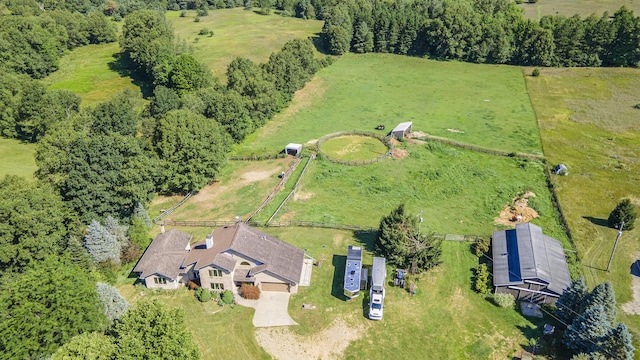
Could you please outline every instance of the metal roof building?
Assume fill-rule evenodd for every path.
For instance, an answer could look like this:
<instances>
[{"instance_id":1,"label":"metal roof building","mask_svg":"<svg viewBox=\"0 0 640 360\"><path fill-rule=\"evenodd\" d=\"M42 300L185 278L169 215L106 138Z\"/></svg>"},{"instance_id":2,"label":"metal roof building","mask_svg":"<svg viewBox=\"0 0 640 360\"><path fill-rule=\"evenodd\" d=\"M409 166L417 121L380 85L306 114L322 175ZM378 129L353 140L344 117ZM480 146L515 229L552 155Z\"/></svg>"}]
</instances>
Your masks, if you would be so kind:
<instances>
[{"instance_id":1,"label":"metal roof building","mask_svg":"<svg viewBox=\"0 0 640 360\"><path fill-rule=\"evenodd\" d=\"M498 231L493 232L492 239L493 269L493 281L496 292L506 292L511 293L518 299L527 299L533 302L554 302L570 284L571 280L563 248L561 242L544 234L540 227L530 223L517 224L515 229Z\"/></svg>"},{"instance_id":2,"label":"metal roof building","mask_svg":"<svg viewBox=\"0 0 640 360\"><path fill-rule=\"evenodd\" d=\"M403 139L407 134L411 133L412 129L412 122L405 122L398 124L391 132L391 136L396 138L399 139Z\"/></svg>"}]
</instances>

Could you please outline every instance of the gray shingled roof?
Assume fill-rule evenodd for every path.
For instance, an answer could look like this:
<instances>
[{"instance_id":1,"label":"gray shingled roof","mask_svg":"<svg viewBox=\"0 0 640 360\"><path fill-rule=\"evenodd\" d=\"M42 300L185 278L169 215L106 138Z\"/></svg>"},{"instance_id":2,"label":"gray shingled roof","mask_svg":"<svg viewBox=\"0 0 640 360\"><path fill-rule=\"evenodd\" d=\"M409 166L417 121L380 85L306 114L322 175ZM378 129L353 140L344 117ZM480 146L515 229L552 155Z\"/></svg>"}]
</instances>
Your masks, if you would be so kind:
<instances>
[{"instance_id":1,"label":"gray shingled roof","mask_svg":"<svg viewBox=\"0 0 640 360\"><path fill-rule=\"evenodd\" d=\"M239 223L234 225L237 229L233 240L231 244L230 250L249 257L267 266L264 270L274 275L282 278L292 283L296 284L300 281L304 258L304 251L272 236L250 227L243 223ZM216 237L214 232L214 243Z\"/></svg>"},{"instance_id":2,"label":"gray shingled roof","mask_svg":"<svg viewBox=\"0 0 640 360\"><path fill-rule=\"evenodd\" d=\"M168 278L175 280L180 272L180 267L188 253L187 248L193 235L188 234L176 229L172 229L168 231L160 234L154 239L138 262L132 272L140 273L140 278L143 279L154 274L159 274Z\"/></svg>"},{"instance_id":3,"label":"gray shingled roof","mask_svg":"<svg viewBox=\"0 0 640 360\"><path fill-rule=\"evenodd\" d=\"M195 245L183 264L187 265L195 263L195 269L198 270L208 265L213 265L231 271L235 265L235 260L226 252L232 252L252 259L259 264L251 270L251 274L266 271L289 282L296 284L300 281L304 257L304 251L296 247L242 223L215 229L212 234L213 238L213 247L207 250L204 242Z\"/></svg>"},{"instance_id":4,"label":"gray shingled roof","mask_svg":"<svg viewBox=\"0 0 640 360\"><path fill-rule=\"evenodd\" d=\"M560 295L564 289L570 285L571 281L562 244L557 240L545 235L540 227L530 223L516 224L516 229L499 231L495 231L492 236L493 270L494 286L504 286L521 284L526 280L541 280L549 284L546 288Z\"/></svg>"}]
</instances>

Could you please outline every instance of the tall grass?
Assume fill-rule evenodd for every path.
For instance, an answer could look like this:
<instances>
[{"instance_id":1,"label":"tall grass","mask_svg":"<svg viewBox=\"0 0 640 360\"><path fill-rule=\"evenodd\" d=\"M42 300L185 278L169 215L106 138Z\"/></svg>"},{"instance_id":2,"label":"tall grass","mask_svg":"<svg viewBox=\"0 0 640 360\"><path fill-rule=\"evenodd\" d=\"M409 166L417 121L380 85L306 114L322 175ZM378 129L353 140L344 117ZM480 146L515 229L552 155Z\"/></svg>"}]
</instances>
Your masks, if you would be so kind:
<instances>
[{"instance_id":1,"label":"tall grass","mask_svg":"<svg viewBox=\"0 0 640 360\"><path fill-rule=\"evenodd\" d=\"M285 111L238 146L238 152L244 154L272 152L291 142L304 143L334 132L354 130L373 130L377 125L384 124L390 130L400 122L413 121L413 131L418 131L492 149L540 154L541 147L534 114L526 90L522 74L516 67L438 61L386 54L346 54L327 68L322 69L310 83L295 97L290 109Z\"/></svg>"}]
</instances>

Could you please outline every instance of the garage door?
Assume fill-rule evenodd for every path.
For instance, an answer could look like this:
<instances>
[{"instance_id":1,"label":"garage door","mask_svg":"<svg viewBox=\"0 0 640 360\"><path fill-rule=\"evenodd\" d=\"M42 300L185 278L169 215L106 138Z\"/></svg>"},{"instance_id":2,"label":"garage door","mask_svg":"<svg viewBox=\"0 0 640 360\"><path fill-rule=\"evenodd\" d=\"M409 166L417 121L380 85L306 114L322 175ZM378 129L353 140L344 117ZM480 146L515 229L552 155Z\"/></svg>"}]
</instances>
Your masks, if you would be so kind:
<instances>
[{"instance_id":1,"label":"garage door","mask_svg":"<svg viewBox=\"0 0 640 360\"><path fill-rule=\"evenodd\" d=\"M261 283L262 291L264 291L287 292L289 292L289 284L283 283L263 282Z\"/></svg>"}]
</instances>

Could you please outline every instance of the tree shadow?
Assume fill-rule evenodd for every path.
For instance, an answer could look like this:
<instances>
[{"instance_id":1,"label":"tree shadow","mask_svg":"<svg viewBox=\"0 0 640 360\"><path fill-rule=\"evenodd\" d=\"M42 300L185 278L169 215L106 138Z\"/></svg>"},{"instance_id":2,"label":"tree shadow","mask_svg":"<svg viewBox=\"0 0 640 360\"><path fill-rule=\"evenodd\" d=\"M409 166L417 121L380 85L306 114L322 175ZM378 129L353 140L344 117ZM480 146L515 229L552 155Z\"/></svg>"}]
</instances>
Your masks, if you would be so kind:
<instances>
[{"instance_id":1,"label":"tree shadow","mask_svg":"<svg viewBox=\"0 0 640 360\"><path fill-rule=\"evenodd\" d=\"M107 63L110 70L117 72L121 77L128 77L132 79L133 84L139 87L144 98L148 98L153 96L153 85L146 75L147 74L142 74L134 69L127 56L122 53L114 53L112 56L114 60Z\"/></svg>"},{"instance_id":2,"label":"tree shadow","mask_svg":"<svg viewBox=\"0 0 640 360\"><path fill-rule=\"evenodd\" d=\"M596 218L589 216L583 216L583 218L587 220L596 225L605 227L609 228L608 221L607 219L600 218Z\"/></svg>"},{"instance_id":3,"label":"tree shadow","mask_svg":"<svg viewBox=\"0 0 640 360\"><path fill-rule=\"evenodd\" d=\"M345 272L346 262L347 257L344 255L338 255L334 254L332 260L332 264L334 268L334 272L331 291L331 295L336 298L340 300L346 300L343 289L344 276Z\"/></svg>"},{"instance_id":4,"label":"tree shadow","mask_svg":"<svg viewBox=\"0 0 640 360\"><path fill-rule=\"evenodd\" d=\"M330 53L329 49L321 38L321 33L315 33L314 35L309 37L317 51L322 54L325 55L330 55Z\"/></svg>"},{"instance_id":5,"label":"tree shadow","mask_svg":"<svg viewBox=\"0 0 640 360\"><path fill-rule=\"evenodd\" d=\"M378 235L378 231L354 231L353 234L356 239L365 249L367 251L375 254L375 241Z\"/></svg>"}]
</instances>

